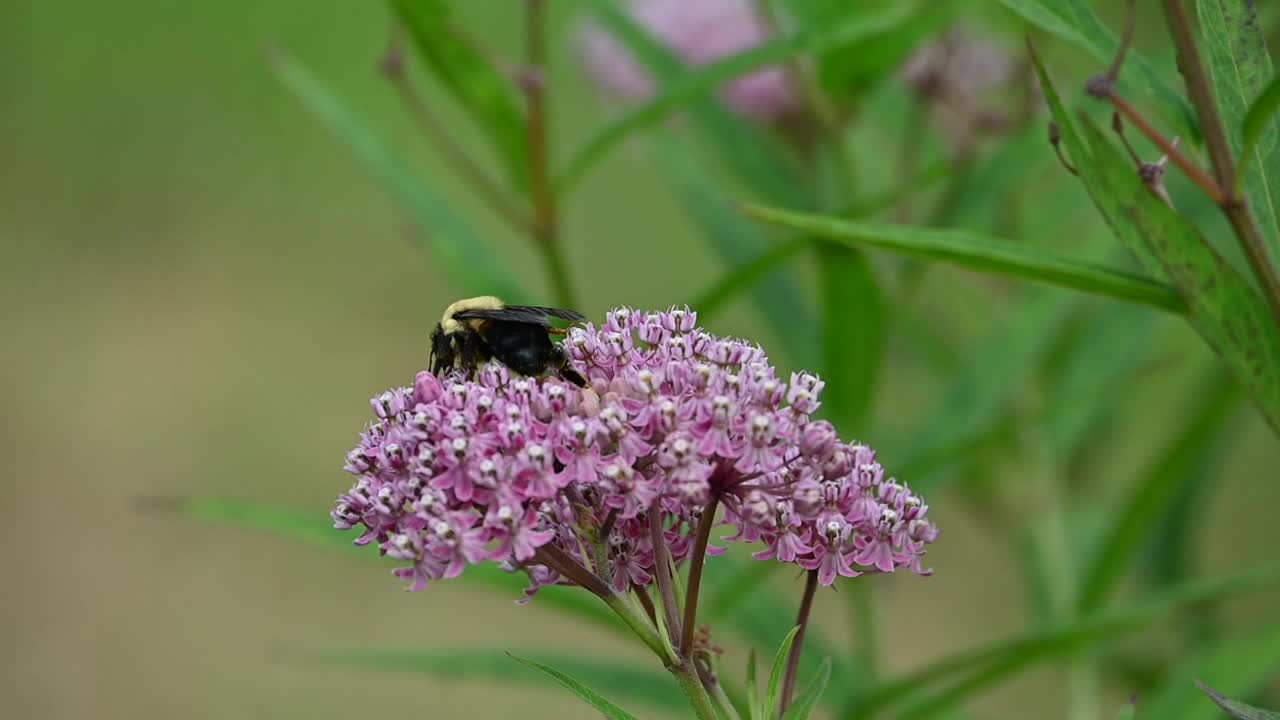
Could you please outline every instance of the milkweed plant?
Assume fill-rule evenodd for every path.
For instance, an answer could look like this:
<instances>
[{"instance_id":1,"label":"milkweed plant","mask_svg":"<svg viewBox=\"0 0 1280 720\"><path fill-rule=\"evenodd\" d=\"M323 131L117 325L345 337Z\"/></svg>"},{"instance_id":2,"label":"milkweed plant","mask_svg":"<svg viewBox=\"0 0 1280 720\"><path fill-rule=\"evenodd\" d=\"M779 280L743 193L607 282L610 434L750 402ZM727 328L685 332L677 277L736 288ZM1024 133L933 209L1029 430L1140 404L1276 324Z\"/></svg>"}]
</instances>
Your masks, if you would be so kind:
<instances>
[{"instance_id":1,"label":"milkweed plant","mask_svg":"<svg viewBox=\"0 0 1280 720\"><path fill-rule=\"evenodd\" d=\"M611 718L632 718L623 704L704 720L982 716L967 701L1027 670L1048 665L1061 671L1062 705L1018 709L1008 716L1096 718L1135 694L1122 717L1203 717L1214 706L1235 718L1278 717L1250 704L1276 703L1280 621L1219 612L1226 600L1280 586L1280 564L1197 572L1191 559L1215 461L1247 421L1274 442L1280 419L1280 87L1265 40L1280 29L1275 10L1246 0L829 2L822 0L528 0L506 4L521 28L521 48L498 47L458 0L389 0L392 29L380 73L426 141L489 214L530 243L543 265L547 298L531 292L478 232L333 88L284 51L272 56L283 83L354 151L419 225L426 248L458 292L572 308L589 319L551 332L577 381L516 373L497 360L428 372L372 398L373 416L344 462L355 483L332 506L332 525L393 564L395 577L430 607L435 586L448 582L498 586L520 604L511 613L563 612L625 634L655 657L649 666L586 656L571 667L518 657ZM586 295L569 258L565 213L606 157L639 146L726 272L690 289L671 254L652 253L655 304ZM994 545L1018 548L1023 577L990 580L1025 589L1028 619L1023 630L964 649L923 647L930 660L909 668L884 658L895 642L880 599L893 578L894 593L947 593L961 557L938 533L968 512ZM1128 394L1153 382L1176 409L1157 419L1149 464L1103 488L1095 468ZM560 156L550 139L565 102L556 89L584 78L594 90L598 130ZM1173 344L1204 356L1201 376L1159 380L1161 327L1187 325ZM721 309L742 300L771 346L722 332ZM826 602L846 608L853 639L847 648L812 610ZM943 310L1001 299L961 332ZM472 672L447 649L427 648L421 662L452 673ZM1135 648L1118 642L1160 624L1166 641ZM206 501L203 515L265 518ZM942 264L979 273L962 281L938 275ZM904 362L923 383L892 384ZM508 681L508 674L478 663L473 674ZM772 655L767 677L757 677L757 651ZM921 393L937 395L933 412L916 410ZM467 122L443 121L446 102Z\"/></svg>"}]
</instances>

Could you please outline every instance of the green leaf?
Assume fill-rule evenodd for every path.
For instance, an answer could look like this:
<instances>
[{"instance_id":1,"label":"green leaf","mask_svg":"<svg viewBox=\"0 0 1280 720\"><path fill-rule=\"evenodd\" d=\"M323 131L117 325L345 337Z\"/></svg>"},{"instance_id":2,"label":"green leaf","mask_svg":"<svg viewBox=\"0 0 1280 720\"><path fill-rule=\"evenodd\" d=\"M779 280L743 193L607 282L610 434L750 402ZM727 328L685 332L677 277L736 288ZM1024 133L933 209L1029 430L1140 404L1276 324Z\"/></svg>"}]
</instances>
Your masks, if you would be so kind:
<instances>
[{"instance_id":1,"label":"green leaf","mask_svg":"<svg viewBox=\"0 0 1280 720\"><path fill-rule=\"evenodd\" d=\"M955 464L955 458L964 456L966 450L979 444L998 431L1001 421L1007 418L1010 404L1050 352L1072 311L1072 305L1039 287L1029 287L1018 298L1009 314L974 345L965 362L952 373L952 381L937 408L911 434L910 444L900 452L887 449L883 456L900 458L894 469L898 477L905 478L920 492L937 491L948 477L934 472L937 468ZM986 348L1001 348L1000 353L988 353Z\"/></svg>"},{"instance_id":2,"label":"green leaf","mask_svg":"<svg viewBox=\"0 0 1280 720\"><path fill-rule=\"evenodd\" d=\"M756 651L753 646L749 652L747 668L747 690L750 720L766 720L766 716L762 706L757 679L757 656Z\"/></svg>"},{"instance_id":3,"label":"green leaf","mask_svg":"<svg viewBox=\"0 0 1280 720\"><path fill-rule=\"evenodd\" d=\"M747 264L762 252L777 249L777 241L769 237L755 224L742 217L725 197L722 185L703 165L690 146L667 132L655 139L656 157L674 196L697 225L718 255L731 265ZM814 367L818 352L814 339L816 324L811 303L790 268L777 263L767 268L760 267L759 283L749 287L753 305L782 341L791 360L800 367ZM706 309L699 305L691 305L702 317Z\"/></svg>"},{"instance_id":4,"label":"green leaf","mask_svg":"<svg viewBox=\"0 0 1280 720\"><path fill-rule=\"evenodd\" d=\"M1100 20L1085 0L995 0L1001 5L1041 30L1087 53L1099 63L1098 72L1103 72L1112 61L1118 46L1118 39ZM1136 79L1133 72L1122 72L1118 84L1123 93L1132 97L1143 95L1151 96L1158 102L1161 113L1175 128L1178 133L1192 140L1199 140L1199 134L1194 112L1184 95L1167 83L1161 75L1138 51L1130 49L1125 65L1140 70Z\"/></svg>"},{"instance_id":5,"label":"green leaf","mask_svg":"<svg viewBox=\"0 0 1280 720\"><path fill-rule=\"evenodd\" d=\"M1246 388L1272 429L1280 433L1280 333L1261 295L1224 260L1200 234L1197 229L1150 192L1134 172L1127 159L1093 123L1084 124L1091 149L1093 162L1101 174L1103 185L1097 192L1106 194L1118 205L1119 221L1132 224L1163 271L1187 302L1191 325L1223 359Z\"/></svg>"},{"instance_id":6,"label":"green leaf","mask_svg":"<svg viewBox=\"0 0 1280 720\"><path fill-rule=\"evenodd\" d=\"M1245 196L1257 217L1273 261L1280 261L1280 150L1276 125L1267 118L1256 118L1256 139L1250 143L1248 154L1243 154L1243 132L1251 105L1263 92L1264 87L1273 76L1272 63L1258 19L1255 0L1195 0L1198 23L1213 87L1214 98L1222 117L1233 153L1239 160L1237 174L1244 177Z\"/></svg>"},{"instance_id":7,"label":"green leaf","mask_svg":"<svg viewBox=\"0 0 1280 720\"><path fill-rule=\"evenodd\" d=\"M1224 425L1230 417L1238 399L1235 383L1220 370L1215 369L1195 394L1196 407L1178 417L1186 418L1180 430L1170 439L1154 466L1147 471L1126 502L1110 515L1111 523L1082 574L1083 579L1078 604L1081 613L1088 614L1101 605L1143 547L1143 543L1190 483L1209 476L1212 451Z\"/></svg>"},{"instance_id":8,"label":"green leaf","mask_svg":"<svg viewBox=\"0 0 1280 720\"><path fill-rule=\"evenodd\" d=\"M1197 680L1197 686L1213 700L1223 711L1236 720L1280 720L1280 713L1255 707L1226 697Z\"/></svg>"},{"instance_id":9,"label":"green leaf","mask_svg":"<svg viewBox=\"0 0 1280 720\"><path fill-rule=\"evenodd\" d=\"M1157 278L1167 278L1187 303L1189 322L1230 367L1273 429L1280 432L1280 335L1261 296L1202 238L1197 229L1150 192L1137 176L1128 158L1109 142L1097 126L1084 117L1084 135L1079 135L1033 50L1032 54L1048 104L1089 194L1122 244Z\"/></svg>"},{"instance_id":10,"label":"green leaf","mask_svg":"<svg viewBox=\"0 0 1280 720\"><path fill-rule=\"evenodd\" d=\"M163 501L163 508L197 519L219 525L264 532L278 537L311 545L350 552L355 551L372 560L382 560L372 548L354 546L351 542L352 534L334 530L323 512L308 514L219 498L195 497ZM635 635L598 599L578 588L548 587L539 591L536 604L558 609L633 640ZM527 584L524 575L504 572L492 563L470 567L453 581L496 589L511 597L519 597ZM155 502L147 502L150 507L160 506Z\"/></svg>"},{"instance_id":11,"label":"green leaf","mask_svg":"<svg viewBox=\"0 0 1280 720\"><path fill-rule=\"evenodd\" d=\"M404 650L372 650L326 653L317 658L324 664L364 671L420 674L440 678L486 680L505 687L514 680L545 686L547 677L540 673L513 669L508 653L496 650L469 649L433 650L408 649ZM646 703L653 707L668 710L688 709L687 703L676 689L669 674L615 662L605 658L584 658L579 655L561 655L547 662L612 695Z\"/></svg>"},{"instance_id":12,"label":"green leaf","mask_svg":"<svg viewBox=\"0 0 1280 720\"><path fill-rule=\"evenodd\" d=\"M503 264L491 262L497 251L486 246L451 209L446 201L437 195L358 117L345 102L301 63L287 54L277 54L274 59L274 68L283 82L313 114L323 121L338 138L346 142L355 154L381 182L418 225L430 251L462 289L468 292L497 294L509 300L526 297L519 285Z\"/></svg>"},{"instance_id":13,"label":"green leaf","mask_svg":"<svg viewBox=\"0 0 1280 720\"><path fill-rule=\"evenodd\" d=\"M484 132L486 138L501 161L514 189L523 190L528 188L528 157L523 107L514 84L459 31L460 22L454 17L448 0L391 0L392 10L406 29L423 64L466 112L473 123Z\"/></svg>"},{"instance_id":14,"label":"green leaf","mask_svg":"<svg viewBox=\"0 0 1280 720\"><path fill-rule=\"evenodd\" d=\"M781 686L788 658L796 636L801 628L798 624L787 634L774 657L768 682L764 706L767 717L775 717L779 703Z\"/></svg>"},{"instance_id":15,"label":"green leaf","mask_svg":"<svg viewBox=\"0 0 1280 720\"><path fill-rule=\"evenodd\" d=\"M808 720L815 710L825 690L831 675L831 660L826 658L820 666L817 674L805 689L795 700L783 716L783 720Z\"/></svg>"},{"instance_id":16,"label":"green leaf","mask_svg":"<svg viewBox=\"0 0 1280 720\"><path fill-rule=\"evenodd\" d=\"M729 302L755 286L769 273L791 260L810 244L810 238L796 238L783 242L770 244L767 249L733 268L687 304L698 312L701 319L713 317L717 313Z\"/></svg>"},{"instance_id":17,"label":"green leaf","mask_svg":"<svg viewBox=\"0 0 1280 720\"><path fill-rule=\"evenodd\" d=\"M953 705L965 697L1046 659L1063 656L1083 647L1099 647L1156 624L1177 610L1213 603L1280 585L1280 565L1272 564L1236 575L1187 583L1147 597L1143 602L1120 609L1106 611L1052 627L1036 629L1010 640L998 641L954 654L880 685L849 700L843 717L852 720L869 717L876 711L948 678L968 674L965 678L920 704L904 716L915 718L923 717Z\"/></svg>"},{"instance_id":18,"label":"green leaf","mask_svg":"<svg viewBox=\"0 0 1280 720\"><path fill-rule=\"evenodd\" d=\"M1218 720L1222 712L1200 696L1196 688L1201 679L1227 695L1236 697L1251 695L1265 687L1280 667L1280 625L1272 624L1240 634L1198 651L1184 659L1165 676L1164 681L1143 704L1143 716L1163 720Z\"/></svg>"},{"instance_id":19,"label":"green leaf","mask_svg":"<svg viewBox=\"0 0 1280 720\"><path fill-rule=\"evenodd\" d=\"M558 177L557 183L562 192L570 189L593 167L621 142L635 132L654 125L675 111L694 105L693 115L720 143L726 158L739 164L740 174L755 176L755 187L775 188L766 196L795 197L799 186L779 189L779 183L786 183L787 173L764 179L762 174L771 170L756 157L769 145L755 146L739 141L758 136L716 103L705 102L725 83L768 66L786 62L804 54L862 42L894 32L908 21L914 13L911 3L901 3L888 12L839 24L812 28L776 39L693 70L688 69L604 0L596 0L596 5L607 24L659 81L655 96L599 130L575 152ZM749 146L754 152L741 152Z\"/></svg>"},{"instance_id":20,"label":"green leaf","mask_svg":"<svg viewBox=\"0 0 1280 720\"><path fill-rule=\"evenodd\" d=\"M637 720L634 716L626 712L575 679L555 669L531 660L511 655L510 657L516 661L544 672L580 698L601 712L610 720Z\"/></svg>"},{"instance_id":21,"label":"green leaf","mask_svg":"<svg viewBox=\"0 0 1280 720\"><path fill-rule=\"evenodd\" d=\"M825 412L837 426L856 433L871 410L880 369L885 337L884 309L879 286L869 262L863 253L848 247L823 243L817 247L823 318L823 372L827 383L823 398Z\"/></svg>"},{"instance_id":22,"label":"green leaf","mask_svg":"<svg viewBox=\"0 0 1280 720\"><path fill-rule=\"evenodd\" d=\"M1269 82L1250 107L1242 123L1242 149L1240 153L1240 162L1237 172L1239 177L1245 176L1253 159L1264 152L1259 146L1265 136L1272 137L1276 130L1274 115L1280 106L1280 74ZM1273 137L1272 150L1268 155L1274 155L1275 142Z\"/></svg>"},{"instance_id":23,"label":"green leaf","mask_svg":"<svg viewBox=\"0 0 1280 720\"><path fill-rule=\"evenodd\" d=\"M1130 699L1121 709L1116 716L1116 720L1134 720L1136 712L1136 702L1134 699Z\"/></svg>"},{"instance_id":24,"label":"green leaf","mask_svg":"<svg viewBox=\"0 0 1280 720\"><path fill-rule=\"evenodd\" d=\"M748 204L743 210L752 217L853 247L874 247L905 255L949 262L967 268L1060 286L1088 293L1147 305L1174 312L1184 312L1186 307L1172 288L1149 278L1083 261L1058 256L1046 251L973 232L853 221Z\"/></svg>"}]
</instances>

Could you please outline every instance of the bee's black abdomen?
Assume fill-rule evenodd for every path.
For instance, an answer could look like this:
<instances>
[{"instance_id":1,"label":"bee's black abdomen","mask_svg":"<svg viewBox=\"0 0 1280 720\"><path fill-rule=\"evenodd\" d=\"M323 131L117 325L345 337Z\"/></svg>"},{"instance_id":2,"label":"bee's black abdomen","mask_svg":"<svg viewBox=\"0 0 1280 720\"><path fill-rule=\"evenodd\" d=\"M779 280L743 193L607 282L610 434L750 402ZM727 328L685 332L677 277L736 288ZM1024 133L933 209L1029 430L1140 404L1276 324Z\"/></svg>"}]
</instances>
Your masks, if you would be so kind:
<instances>
[{"instance_id":1,"label":"bee's black abdomen","mask_svg":"<svg viewBox=\"0 0 1280 720\"><path fill-rule=\"evenodd\" d=\"M547 371L551 361L557 354L544 326L526 323L497 320L490 321L484 329L484 341L494 357L513 370L524 375L537 376Z\"/></svg>"},{"instance_id":2,"label":"bee's black abdomen","mask_svg":"<svg viewBox=\"0 0 1280 720\"><path fill-rule=\"evenodd\" d=\"M431 372L437 376L453 367L456 354L452 338L446 334L442 326L437 324L431 336Z\"/></svg>"}]
</instances>

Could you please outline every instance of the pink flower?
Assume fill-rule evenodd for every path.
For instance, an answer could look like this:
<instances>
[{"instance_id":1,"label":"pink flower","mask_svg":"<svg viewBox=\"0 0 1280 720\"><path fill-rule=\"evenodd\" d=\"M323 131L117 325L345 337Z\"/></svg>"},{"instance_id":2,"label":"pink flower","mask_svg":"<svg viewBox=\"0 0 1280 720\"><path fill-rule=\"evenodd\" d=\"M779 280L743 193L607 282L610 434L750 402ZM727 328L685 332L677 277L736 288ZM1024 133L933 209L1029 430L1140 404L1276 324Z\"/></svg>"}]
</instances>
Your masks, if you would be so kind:
<instances>
[{"instance_id":1,"label":"pink flower","mask_svg":"<svg viewBox=\"0 0 1280 720\"><path fill-rule=\"evenodd\" d=\"M751 49L768 40L770 32L764 25L753 0L626 0L622 5L630 18L687 64L696 67ZM585 23L581 35L583 52L589 73L598 84L618 96L632 100L643 100L653 95L653 79L636 61L619 40L595 22ZM777 122L800 111L800 100L782 67L772 66L742 77L728 84L721 93L725 102L737 112L764 123ZM679 327L684 319L672 319L671 328Z\"/></svg>"},{"instance_id":2,"label":"pink flower","mask_svg":"<svg viewBox=\"0 0 1280 720\"><path fill-rule=\"evenodd\" d=\"M820 407L821 379L799 372L783 383L761 349L736 339L716 337L696 327L696 314L679 308L651 314L625 308L608 314L603 325L572 328L563 345L571 366L589 383L585 389L551 378L521 378L493 362L470 377L419 373L413 387L382 393L371 402L375 419L346 458L345 467L357 480L330 512L336 529L360 531L356 544L376 544L381 552L407 564L395 572L415 590L486 561L529 575L529 598L542 586L574 582L550 567L571 560L616 588L653 583L654 557L649 523L656 512L666 549L677 564L688 560L701 519L714 500L728 541L764 544L755 557L815 570L824 586L866 570L928 572L921 566L926 547L939 536L923 500L884 472L871 447L841 442L830 424L810 417ZM713 543L706 554L724 552Z\"/></svg>"}]
</instances>

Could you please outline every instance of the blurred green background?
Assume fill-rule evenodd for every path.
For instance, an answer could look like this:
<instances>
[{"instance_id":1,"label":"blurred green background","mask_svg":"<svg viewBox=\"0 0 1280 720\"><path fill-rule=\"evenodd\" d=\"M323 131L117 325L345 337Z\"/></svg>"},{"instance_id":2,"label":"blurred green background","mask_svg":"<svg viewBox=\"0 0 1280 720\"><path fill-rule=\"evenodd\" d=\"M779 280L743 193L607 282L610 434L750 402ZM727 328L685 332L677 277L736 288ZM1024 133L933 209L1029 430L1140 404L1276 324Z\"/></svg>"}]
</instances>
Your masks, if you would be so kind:
<instances>
[{"instance_id":1,"label":"blurred green background","mask_svg":"<svg viewBox=\"0 0 1280 720\"><path fill-rule=\"evenodd\" d=\"M288 48L337 89L495 244L516 271L541 267L525 241L491 218L419 140L375 66L387 39L388 15L382 4L330 0L199 3L128 0L106 3L7 0L0 8L0 307L4 342L0 380L0 436L4 445L3 668L0 687L7 715L32 718L259 717L335 718L370 712L428 717L594 717L587 707L558 690L357 671L312 664L308 654L335 649L492 646L538 657L539 651L649 659L640 649L537 605L517 608L510 597L452 582L405 594L382 563L137 507L143 497L219 496L310 512L323 522L333 497L350 484L340 467L376 391L407 382L426 361L426 335L440 308L460 292L423 251L404 215L350 154L282 88L265 61L268 47ZM566 210L566 245L585 310L592 317L617 304L659 308L690 299L725 271L636 141L615 154L585 183ZM1016 631L1029 621L1019 535L996 530L981 505L931 497L942 537L929 554L935 577L876 578L886 666L897 670ZM1115 409L1084 463L1058 469L1098 508L1115 502L1164 444L1212 356L1181 322L1152 313L1154 358L1130 381L1081 398ZM1003 352L980 341L1026 298L1018 287L942 267L930 270L913 310L924 322L894 331L878 398L881 431L898 441L939 403L949 380L929 371L933 343L942 342L964 358ZM1280 448L1250 406L1240 404L1195 515L1202 528L1193 554L1197 573L1218 575L1276 559ZM1081 190L1057 168L1037 128L1014 167L973 179L973 224L986 223L995 197L1052 226L1062 247L1111 244ZM552 1L554 137L559 158L608 117L581 73L571 40L574 3ZM1048 663L982 696L972 706L986 718L1057 717L1066 693L1063 665ZM520 34L515 3L482 0L456 5L489 47L517 54ZM873 115L858 137L869 186L877 185L877 149L902 128L896 115ZM774 343L749 303L741 301L714 319L712 329ZM1016 487L1044 469L1019 455L984 465L987 481ZM847 610L837 592L818 598L821 629L838 646L849 636ZM1243 624L1277 615L1273 593L1230 605ZM1093 69L1079 54L1051 51L1074 84ZM878 92L888 112L906 112L901 89ZM440 109L466 144L481 147L457 114ZM1039 401L1030 383L1017 389L1012 411ZM797 578L776 572L769 582L798 597ZM1007 45L1018 48L1017 26L995 14ZM1139 649L1162 642L1160 630L1132 643ZM545 291L541 271L525 271L530 287ZM743 649L724 639L736 669ZM1107 686L1117 704L1128 693Z\"/></svg>"}]
</instances>

